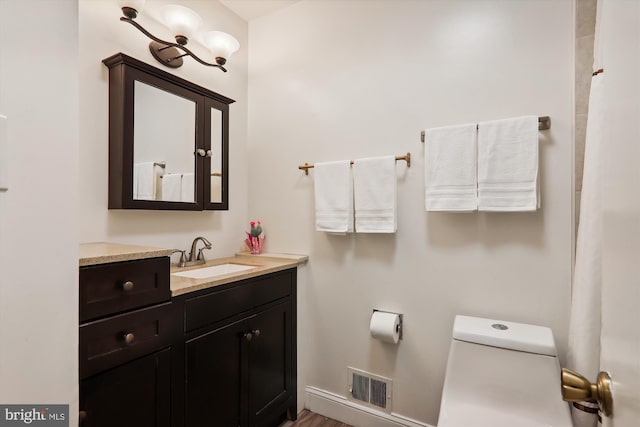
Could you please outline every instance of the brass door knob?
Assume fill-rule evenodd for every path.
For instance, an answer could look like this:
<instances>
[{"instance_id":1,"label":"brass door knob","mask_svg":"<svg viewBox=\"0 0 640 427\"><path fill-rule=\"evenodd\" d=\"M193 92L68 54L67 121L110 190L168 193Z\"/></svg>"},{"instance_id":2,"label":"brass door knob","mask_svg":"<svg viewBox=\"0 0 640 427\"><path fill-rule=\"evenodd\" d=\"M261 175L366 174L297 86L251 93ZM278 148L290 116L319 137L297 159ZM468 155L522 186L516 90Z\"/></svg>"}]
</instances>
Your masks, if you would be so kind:
<instances>
[{"instance_id":1,"label":"brass door knob","mask_svg":"<svg viewBox=\"0 0 640 427\"><path fill-rule=\"evenodd\" d=\"M562 393L563 400L570 402L578 402L582 401L597 402L605 416L611 416L613 409L612 383L610 375L606 372L599 372L596 383L592 383L583 376L576 372L569 369L563 368L561 373Z\"/></svg>"}]
</instances>

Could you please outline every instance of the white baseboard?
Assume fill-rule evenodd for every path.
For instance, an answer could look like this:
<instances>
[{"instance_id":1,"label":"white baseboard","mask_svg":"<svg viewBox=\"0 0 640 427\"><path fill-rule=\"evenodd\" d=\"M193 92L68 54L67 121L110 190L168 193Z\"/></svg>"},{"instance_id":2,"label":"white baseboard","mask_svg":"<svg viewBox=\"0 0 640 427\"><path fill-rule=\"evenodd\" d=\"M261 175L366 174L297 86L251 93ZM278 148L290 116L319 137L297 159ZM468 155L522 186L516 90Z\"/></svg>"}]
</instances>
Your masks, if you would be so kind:
<instances>
[{"instance_id":1,"label":"white baseboard","mask_svg":"<svg viewBox=\"0 0 640 427\"><path fill-rule=\"evenodd\" d=\"M356 427L433 427L433 426L393 413L390 414L367 407L351 401L343 396L314 387L310 386L305 386L305 407L311 411Z\"/></svg>"}]
</instances>

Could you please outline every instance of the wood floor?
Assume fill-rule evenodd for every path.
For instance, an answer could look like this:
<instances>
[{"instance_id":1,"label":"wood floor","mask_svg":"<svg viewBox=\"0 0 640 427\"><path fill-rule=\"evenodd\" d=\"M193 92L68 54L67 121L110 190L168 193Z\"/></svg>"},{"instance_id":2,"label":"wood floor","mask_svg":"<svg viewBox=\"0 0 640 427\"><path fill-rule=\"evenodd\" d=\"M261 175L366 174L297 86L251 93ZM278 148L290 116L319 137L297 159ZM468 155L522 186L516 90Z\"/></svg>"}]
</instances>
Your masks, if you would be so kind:
<instances>
[{"instance_id":1,"label":"wood floor","mask_svg":"<svg viewBox=\"0 0 640 427\"><path fill-rule=\"evenodd\" d=\"M352 427L348 425L332 419L327 418L321 415L317 414L305 410L299 414L296 422L288 421L284 423L279 427Z\"/></svg>"}]
</instances>

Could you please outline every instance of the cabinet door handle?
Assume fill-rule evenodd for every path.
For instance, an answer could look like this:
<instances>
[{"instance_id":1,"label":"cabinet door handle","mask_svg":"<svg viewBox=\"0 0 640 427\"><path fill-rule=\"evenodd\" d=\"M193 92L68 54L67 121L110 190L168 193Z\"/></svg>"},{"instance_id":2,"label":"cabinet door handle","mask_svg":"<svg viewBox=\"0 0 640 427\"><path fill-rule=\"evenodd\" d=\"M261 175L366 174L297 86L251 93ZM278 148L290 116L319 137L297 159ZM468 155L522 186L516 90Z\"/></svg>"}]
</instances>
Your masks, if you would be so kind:
<instances>
[{"instance_id":1,"label":"cabinet door handle","mask_svg":"<svg viewBox=\"0 0 640 427\"><path fill-rule=\"evenodd\" d=\"M206 156L206 152L205 150L200 148L201 149L197 149L196 154L197 152L197 155L201 157L205 157Z\"/></svg>"},{"instance_id":2,"label":"cabinet door handle","mask_svg":"<svg viewBox=\"0 0 640 427\"><path fill-rule=\"evenodd\" d=\"M122 284L122 289L125 291L131 291L134 287L134 282L128 280L123 283Z\"/></svg>"},{"instance_id":3,"label":"cabinet door handle","mask_svg":"<svg viewBox=\"0 0 640 427\"><path fill-rule=\"evenodd\" d=\"M130 345L134 342L135 336L133 333L129 332L128 333L124 333L123 337L126 345Z\"/></svg>"},{"instance_id":4,"label":"cabinet door handle","mask_svg":"<svg viewBox=\"0 0 640 427\"><path fill-rule=\"evenodd\" d=\"M245 332L243 336L247 341L251 341L253 338L254 337L259 337L261 333L262 332L258 329L251 331L246 333Z\"/></svg>"},{"instance_id":5,"label":"cabinet door handle","mask_svg":"<svg viewBox=\"0 0 640 427\"><path fill-rule=\"evenodd\" d=\"M212 157L213 153L212 150L207 150L206 153L206 157L210 157L208 158Z\"/></svg>"}]
</instances>

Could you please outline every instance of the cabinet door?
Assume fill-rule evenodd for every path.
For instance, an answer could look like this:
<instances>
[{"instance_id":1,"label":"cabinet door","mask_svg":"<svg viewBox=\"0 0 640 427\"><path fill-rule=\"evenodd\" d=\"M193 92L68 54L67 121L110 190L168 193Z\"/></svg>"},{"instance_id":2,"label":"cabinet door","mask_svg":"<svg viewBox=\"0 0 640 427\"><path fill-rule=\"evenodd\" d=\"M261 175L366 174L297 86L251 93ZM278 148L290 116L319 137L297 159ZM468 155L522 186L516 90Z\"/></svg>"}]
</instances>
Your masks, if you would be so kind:
<instances>
[{"instance_id":1,"label":"cabinet door","mask_svg":"<svg viewBox=\"0 0 640 427\"><path fill-rule=\"evenodd\" d=\"M239 321L202 335L186 342L185 347L185 426L192 427L237 427L241 425L246 425L246 415L241 418L241 412L246 414L245 402L241 398L241 387L243 370L241 366L246 366L246 354L242 340L243 331L246 327L246 321Z\"/></svg>"},{"instance_id":2,"label":"cabinet door","mask_svg":"<svg viewBox=\"0 0 640 427\"><path fill-rule=\"evenodd\" d=\"M133 361L91 377L81 382L80 387L80 393L81 427L170 427L171 381L171 349L166 349Z\"/></svg>"},{"instance_id":3,"label":"cabinet door","mask_svg":"<svg viewBox=\"0 0 640 427\"><path fill-rule=\"evenodd\" d=\"M214 99L208 98L205 101L205 133L204 138L208 161L204 165L204 209L217 210L228 210L229 168L228 148L229 142L229 105Z\"/></svg>"},{"instance_id":4,"label":"cabinet door","mask_svg":"<svg viewBox=\"0 0 640 427\"><path fill-rule=\"evenodd\" d=\"M292 334L291 303L287 301L251 317L249 321L249 326L254 336L248 344L249 370L248 383L250 421L249 426L262 426L277 425L277 421L283 419L292 402L293 393Z\"/></svg>"}]
</instances>

